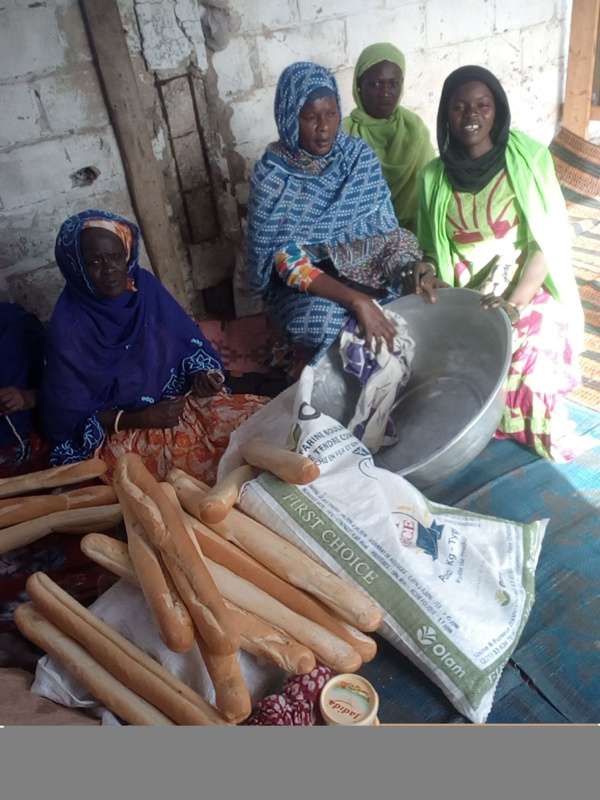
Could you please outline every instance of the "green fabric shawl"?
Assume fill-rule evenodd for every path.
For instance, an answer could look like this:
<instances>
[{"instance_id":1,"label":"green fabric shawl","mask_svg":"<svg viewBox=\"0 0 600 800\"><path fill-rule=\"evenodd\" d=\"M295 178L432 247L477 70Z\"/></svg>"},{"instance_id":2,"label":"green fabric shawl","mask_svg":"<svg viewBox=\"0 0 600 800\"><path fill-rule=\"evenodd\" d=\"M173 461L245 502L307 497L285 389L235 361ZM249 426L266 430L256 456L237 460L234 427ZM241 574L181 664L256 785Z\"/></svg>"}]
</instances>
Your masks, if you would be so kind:
<instances>
[{"instance_id":1,"label":"green fabric shawl","mask_svg":"<svg viewBox=\"0 0 600 800\"><path fill-rule=\"evenodd\" d=\"M397 64L405 78L405 57L393 44L382 43L369 46L361 53L355 68L353 82L353 97L357 106L343 121L344 132L363 139L373 147L381 163L384 176L390 188L394 210L400 224L415 231L418 205L417 188L417 176L422 167L435 157L435 151L431 142L429 130L417 114L398 105L389 118L379 119L369 116L364 109L358 87L358 79L371 67L384 60Z\"/></svg>"},{"instance_id":2,"label":"green fabric shawl","mask_svg":"<svg viewBox=\"0 0 600 800\"><path fill-rule=\"evenodd\" d=\"M572 344L577 353L583 349L583 311L571 263L571 233L564 198L557 179L551 154L548 148L521 132L511 130L506 150L507 171L519 205L525 215L531 234L546 257L548 264L548 274L544 285L553 297L569 309L569 323L572 334ZM448 283L455 284L450 243L446 233L446 214L452 190L446 175L443 161L438 157L423 169L419 177L418 238L425 254L436 262L439 277Z\"/></svg>"}]
</instances>

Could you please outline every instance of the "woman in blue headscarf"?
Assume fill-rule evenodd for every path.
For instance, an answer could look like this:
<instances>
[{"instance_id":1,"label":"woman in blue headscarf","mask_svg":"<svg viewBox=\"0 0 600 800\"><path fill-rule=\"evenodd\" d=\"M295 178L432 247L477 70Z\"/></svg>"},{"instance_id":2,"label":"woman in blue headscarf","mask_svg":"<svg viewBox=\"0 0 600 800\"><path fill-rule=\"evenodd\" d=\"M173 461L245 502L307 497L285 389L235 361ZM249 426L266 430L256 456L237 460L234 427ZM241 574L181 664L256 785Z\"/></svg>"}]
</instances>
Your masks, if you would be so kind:
<instances>
[{"instance_id":1,"label":"woman in blue headscarf","mask_svg":"<svg viewBox=\"0 0 600 800\"><path fill-rule=\"evenodd\" d=\"M1 302L0 307L0 479L46 467L47 445L40 437L36 412L38 390L42 372L44 329L37 317L17 303Z\"/></svg>"},{"instance_id":2,"label":"woman in blue headscarf","mask_svg":"<svg viewBox=\"0 0 600 800\"><path fill-rule=\"evenodd\" d=\"M231 395L225 387L225 370L220 357L197 325L154 276L138 265L140 233L136 225L107 211L89 210L67 219L60 228L55 247L55 259L66 281L48 326L42 392L43 428L52 444L51 464L73 463L98 454L110 463L108 471L122 452L141 452L149 469L162 479L172 466L178 466L212 484L216 478L216 467L233 429L268 399L245 395Z\"/></svg>"},{"instance_id":3,"label":"woman in blue headscarf","mask_svg":"<svg viewBox=\"0 0 600 800\"><path fill-rule=\"evenodd\" d=\"M433 277L433 266L421 262L422 252L413 233L398 226L389 190L375 152L364 140L345 134L341 127L341 103L335 76L327 69L314 63L298 62L285 69L277 84L274 108L279 140L270 144L254 169L250 185L248 241L248 272L251 291L261 292L273 320L285 337L287 345L304 348L299 366L310 360L315 361L334 340L349 317L354 317L363 330L366 345L378 352L384 339L391 353L395 330L379 306L401 295L404 277L413 285L413 272L425 288L428 276Z\"/></svg>"}]
</instances>

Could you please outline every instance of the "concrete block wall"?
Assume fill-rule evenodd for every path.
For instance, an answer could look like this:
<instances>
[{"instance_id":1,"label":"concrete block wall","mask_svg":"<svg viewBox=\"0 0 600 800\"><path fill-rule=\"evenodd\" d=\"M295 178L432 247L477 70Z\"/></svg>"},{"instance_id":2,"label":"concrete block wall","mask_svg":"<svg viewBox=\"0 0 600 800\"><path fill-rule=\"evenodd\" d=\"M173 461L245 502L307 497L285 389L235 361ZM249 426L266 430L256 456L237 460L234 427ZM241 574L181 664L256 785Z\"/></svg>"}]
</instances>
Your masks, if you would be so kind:
<instances>
[{"instance_id":1,"label":"concrete block wall","mask_svg":"<svg viewBox=\"0 0 600 800\"><path fill-rule=\"evenodd\" d=\"M283 69L295 60L314 60L333 70L339 82L344 116L352 110L352 77L357 57L365 46L380 41L391 41L405 53L407 63L403 104L420 114L431 131L434 147L437 107L444 79L456 67L469 63L483 65L495 73L506 88L511 106L513 125L548 144L558 129L564 88L571 10L571 0L436 0L329 0L281 0L275 4L269 0L229 0L227 5L238 26L226 48L212 55L211 64L217 75L217 94L230 107L223 138L236 169L230 169L231 191L238 204L244 230L249 177L266 144L278 137L272 113L276 82ZM253 308L248 298L240 298L239 308ZM243 287L244 275L237 275L236 284Z\"/></svg>"},{"instance_id":2,"label":"concrete block wall","mask_svg":"<svg viewBox=\"0 0 600 800\"><path fill-rule=\"evenodd\" d=\"M60 224L67 216L87 208L106 208L136 221L126 182L124 168L96 72L78 0L47 0L43 3L7 0L0 7L0 214L0 298L20 302L47 322L64 283L53 259L54 240ZM160 2L119 0L122 21L156 157L163 172L176 251L192 309L200 316L204 315L200 292L234 270L235 253L226 243L215 241L221 235L217 209L228 206L227 201L216 199L209 170L208 146L200 138L201 123L208 128L205 91L202 81L208 65L202 22L203 7L195 0ZM235 229L239 224L236 204L228 209ZM143 246L141 265L151 266ZM94 176L92 181L81 180L82 172Z\"/></svg>"},{"instance_id":3,"label":"concrete block wall","mask_svg":"<svg viewBox=\"0 0 600 800\"><path fill-rule=\"evenodd\" d=\"M276 82L282 70L294 60L316 60L333 70L339 82L345 115L353 108L351 85L355 61L363 47L377 41L392 41L406 54L407 63L404 104L421 115L434 135L437 105L444 77L460 64L477 63L488 67L501 79L509 95L514 125L548 144L558 127L563 94L572 0L380 0L276 0L118 0L123 24L156 154L163 170L178 254L189 292L197 294L233 273L239 293L243 296L244 235L249 176L265 145L277 137L272 111ZM47 0L43 3L3 0L0 9L0 258L0 298L21 301L47 321L62 283L53 262L53 241L60 222L71 213L89 207L108 207L134 219L118 147L107 115L77 0ZM78 170L93 167L98 176L88 185L77 180ZM252 298L240 298L239 314L253 310Z\"/></svg>"},{"instance_id":4,"label":"concrete block wall","mask_svg":"<svg viewBox=\"0 0 600 800\"><path fill-rule=\"evenodd\" d=\"M77 1L67 0L39 3L5 0L0 11L0 229L0 298L20 302L44 321L48 320L63 283L53 257L54 241L61 223L72 214L90 207L109 208L134 219L118 148L103 100ZM76 177L78 172L90 167L98 176L87 185Z\"/></svg>"},{"instance_id":5,"label":"concrete block wall","mask_svg":"<svg viewBox=\"0 0 600 800\"><path fill-rule=\"evenodd\" d=\"M229 123L237 150L247 162L248 174L267 143L276 137L272 108L276 82L282 70L295 60L314 60L330 68L336 75L340 86L344 115L352 110L352 74L357 57L366 45L379 41L391 41L405 53L407 64L403 103L423 117L433 134L438 101L445 76L458 66L472 62L488 67L501 79L509 95L514 125L549 144L558 126L564 80L570 18L570 0L440 0L372 0L368 5L361 0L282 0L276 4L267 0L229 0L228 6L240 24L228 47L212 56L212 64L218 76L218 91L233 111ZM234 187L240 198L243 188Z\"/></svg>"}]
</instances>

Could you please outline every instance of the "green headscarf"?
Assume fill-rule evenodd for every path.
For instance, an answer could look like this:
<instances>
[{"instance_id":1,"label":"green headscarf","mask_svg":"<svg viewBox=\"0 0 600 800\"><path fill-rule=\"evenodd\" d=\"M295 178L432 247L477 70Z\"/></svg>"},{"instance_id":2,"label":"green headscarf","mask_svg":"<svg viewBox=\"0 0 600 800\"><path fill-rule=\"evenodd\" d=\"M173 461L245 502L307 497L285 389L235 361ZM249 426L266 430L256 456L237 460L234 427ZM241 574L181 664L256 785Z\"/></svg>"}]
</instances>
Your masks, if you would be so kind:
<instances>
[{"instance_id":1,"label":"green headscarf","mask_svg":"<svg viewBox=\"0 0 600 800\"><path fill-rule=\"evenodd\" d=\"M416 232L417 207L417 176L422 167L436 156L431 140L429 131L419 116L399 104L390 116L384 119L372 118L364 109L357 81L370 67L385 60L397 65L405 78L405 57L393 44L379 43L366 47L360 55L355 68L353 82L353 97L357 107L343 121L343 128L345 132L363 139L373 147L382 166L383 174L390 188L395 213L400 225Z\"/></svg>"}]
</instances>

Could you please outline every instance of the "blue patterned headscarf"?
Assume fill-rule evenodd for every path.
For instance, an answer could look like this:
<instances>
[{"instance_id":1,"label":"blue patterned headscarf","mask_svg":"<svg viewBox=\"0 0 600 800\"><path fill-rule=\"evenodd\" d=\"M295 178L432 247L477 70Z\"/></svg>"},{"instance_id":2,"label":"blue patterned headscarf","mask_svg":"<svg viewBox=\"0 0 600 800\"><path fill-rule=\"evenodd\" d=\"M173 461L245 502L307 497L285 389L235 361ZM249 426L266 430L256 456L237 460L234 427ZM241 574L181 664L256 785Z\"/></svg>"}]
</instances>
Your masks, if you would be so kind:
<instances>
[{"instance_id":1,"label":"blue patterned headscarf","mask_svg":"<svg viewBox=\"0 0 600 800\"><path fill-rule=\"evenodd\" d=\"M251 291L264 291L271 280L274 253L294 241L299 245L346 243L374 234L390 232L397 226L388 186L383 177L379 160L370 146L361 139L345 134L340 126L330 152L324 156L312 156L299 148L299 114L310 93L317 88L328 88L337 100L341 121L342 111L338 87L334 75L327 69L311 62L298 62L286 68L280 76L276 90L274 110L280 141L270 145L254 169L250 185L248 228L248 270Z\"/></svg>"},{"instance_id":2,"label":"blue patterned headscarf","mask_svg":"<svg viewBox=\"0 0 600 800\"><path fill-rule=\"evenodd\" d=\"M183 394L188 387L190 375L198 371L223 368L219 355L205 338L198 326L172 296L152 274L138 265L140 234L138 226L106 211L89 210L67 219L60 228L55 245L55 259L67 283L57 302L48 327L41 404L45 434L55 446L51 455L52 463L66 463L90 457L105 436L97 416L102 409L113 408L135 411L160 400ZM117 299L99 296L90 282L81 250L81 234L87 220L111 221L116 226L126 226L132 233L132 242L128 263L129 288Z\"/></svg>"},{"instance_id":3,"label":"blue patterned headscarf","mask_svg":"<svg viewBox=\"0 0 600 800\"><path fill-rule=\"evenodd\" d=\"M299 115L300 111L314 91L320 89L327 89L335 98L337 102L341 121L341 100L336 80L333 74L327 69L319 65L309 62L298 62L286 68L281 75L277 85L274 104L275 119L280 139L290 150L299 150ZM339 138L339 132L336 143Z\"/></svg>"}]
</instances>

